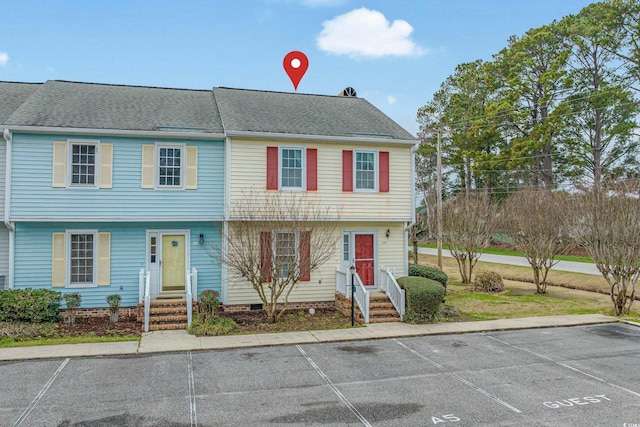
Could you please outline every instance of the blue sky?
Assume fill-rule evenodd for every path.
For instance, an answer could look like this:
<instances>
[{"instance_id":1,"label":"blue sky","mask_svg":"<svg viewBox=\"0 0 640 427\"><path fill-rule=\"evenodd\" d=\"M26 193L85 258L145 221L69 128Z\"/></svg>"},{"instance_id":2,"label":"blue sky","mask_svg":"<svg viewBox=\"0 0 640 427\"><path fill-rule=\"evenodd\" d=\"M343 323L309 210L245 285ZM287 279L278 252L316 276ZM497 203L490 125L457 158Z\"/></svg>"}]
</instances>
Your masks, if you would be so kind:
<instances>
[{"instance_id":1,"label":"blue sky","mask_svg":"<svg viewBox=\"0 0 640 427\"><path fill-rule=\"evenodd\" d=\"M218 86L292 92L293 86L282 66L284 56L295 49L304 52L309 60L309 67L298 87L298 92L336 95L348 85L412 133L419 129L415 119L417 109L428 101L444 79L451 74L457 64L478 59L487 60L505 46L510 35L521 35L528 30L575 13L591 2L583 0L254 0L166 1L162 0L110 1L85 0L59 1L0 0L3 19L0 25L0 80L38 82L54 79L102 83L205 89Z\"/></svg>"}]
</instances>

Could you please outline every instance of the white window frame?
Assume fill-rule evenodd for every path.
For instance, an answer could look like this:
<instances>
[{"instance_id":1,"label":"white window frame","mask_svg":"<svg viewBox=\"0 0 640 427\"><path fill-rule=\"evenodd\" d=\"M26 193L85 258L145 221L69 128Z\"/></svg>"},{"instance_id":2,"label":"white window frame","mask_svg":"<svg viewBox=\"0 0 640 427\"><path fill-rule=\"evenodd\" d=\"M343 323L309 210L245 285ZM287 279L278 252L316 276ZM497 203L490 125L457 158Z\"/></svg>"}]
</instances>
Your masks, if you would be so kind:
<instances>
[{"instance_id":1,"label":"white window frame","mask_svg":"<svg viewBox=\"0 0 640 427\"><path fill-rule=\"evenodd\" d=\"M379 192L379 154L377 150L353 150L353 192ZM372 189L366 188L357 188L357 176L358 172L357 167L357 153L373 154L374 174L374 186Z\"/></svg>"},{"instance_id":2,"label":"white window frame","mask_svg":"<svg viewBox=\"0 0 640 427\"><path fill-rule=\"evenodd\" d=\"M156 142L155 145L154 173L155 177L155 188L163 190L182 190L185 188L186 150L186 143L174 143ZM160 185L160 151L164 148L179 148L181 153L180 160L180 185Z\"/></svg>"},{"instance_id":3,"label":"white window frame","mask_svg":"<svg viewBox=\"0 0 640 427\"><path fill-rule=\"evenodd\" d=\"M67 142L67 183L66 187L76 189L78 188L83 189L98 189L100 180L99 172L100 172L100 140L82 139L68 139ZM94 180L94 184L81 184L72 182L73 174L73 145L86 145L95 147Z\"/></svg>"},{"instance_id":4,"label":"white window frame","mask_svg":"<svg viewBox=\"0 0 640 427\"><path fill-rule=\"evenodd\" d=\"M65 288L90 288L97 287L98 250L98 230L94 229L80 229L78 230L65 230L66 254L65 258L66 268ZM72 265L71 248L72 244L71 239L71 235L84 234L93 235L93 241L94 245L93 250L93 279L91 283L71 283L71 263Z\"/></svg>"},{"instance_id":5,"label":"white window frame","mask_svg":"<svg viewBox=\"0 0 640 427\"><path fill-rule=\"evenodd\" d=\"M299 254L300 246L300 232L289 229L280 229L272 231L272 245L273 263L277 264L276 260L277 258L277 233L285 233L294 234L294 266L296 269L296 275L299 271L300 253ZM280 275L280 272L278 272L278 277L281 278L284 277Z\"/></svg>"},{"instance_id":6,"label":"white window frame","mask_svg":"<svg viewBox=\"0 0 640 427\"><path fill-rule=\"evenodd\" d=\"M306 191L306 147L300 146L278 146L278 186L280 190L291 191ZM283 150L300 150L302 154L301 159L301 187L287 187L283 186L283 172L282 174L283 166Z\"/></svg>"}]
</instances>

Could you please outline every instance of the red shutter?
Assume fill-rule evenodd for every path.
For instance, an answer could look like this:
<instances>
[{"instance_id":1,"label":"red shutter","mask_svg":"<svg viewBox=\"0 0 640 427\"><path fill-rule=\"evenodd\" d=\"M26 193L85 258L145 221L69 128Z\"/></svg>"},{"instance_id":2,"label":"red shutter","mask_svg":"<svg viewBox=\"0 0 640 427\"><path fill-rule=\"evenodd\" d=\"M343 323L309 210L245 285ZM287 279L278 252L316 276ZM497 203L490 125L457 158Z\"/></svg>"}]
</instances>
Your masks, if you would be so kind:
<instances>
[{"instance_id":1,"label":"red shutter","mask_svg":"<svg viewBox=\"0 0 640 427\"><path fill-rule=\"evenodd\" d=\"M278 147L267 147L267 175L266 179L267 183L267 190L278 190Z\"/></svg>"},{"instance_id":2,"label":"red shutter","mask_svg":"<svg viewBox=\"0 0 640 427\"><path fill-rule=\"evenodd\" d=\"M311 232L300 232L300 245L299 249L300 265L300 271L303 276L301 277L301 281L311 281L311 275L310 268L311 264L310 260L311 242Z\"/></svg>"},{"instance_id":3,"label":"red shutter","mask_svg":"<svg viewBox=\"0 0 640 427\"><path fill-rule=\"evenodd\" d=\"M342 191L349 192L353 191L353 152L350 150L343 150L342 163Z\"/></svg>"},{"instance_id":4,"label":"red shutter","mask_svg":"<svg viewBox=\"0 0 640 427\"><path fill-rule=\"evenodd\" d=\"M379 152L379 192L389 192L389 152Z\"/></svg>"},{"instance_id":5,"label":"red shutter","mask_svg":"<svg viewBox=\"0 0 640 427\"><path fill-rule=\"evenodd\" d=\"M306 169L307 177L307 191L317 191L317 148L307 148L306 152L307 170Z\"/></svg>"},{"instance_id":6,"label":"red shutter","mask_svg":"<svg viewBox=\"0 0 640 427\"><path fill-rule=\"evenodd\" d=\"M272 257L272 237L271 232L260 232L260 266L262 278L262 282L271 282Z\"/></svg>"}]
</instances>

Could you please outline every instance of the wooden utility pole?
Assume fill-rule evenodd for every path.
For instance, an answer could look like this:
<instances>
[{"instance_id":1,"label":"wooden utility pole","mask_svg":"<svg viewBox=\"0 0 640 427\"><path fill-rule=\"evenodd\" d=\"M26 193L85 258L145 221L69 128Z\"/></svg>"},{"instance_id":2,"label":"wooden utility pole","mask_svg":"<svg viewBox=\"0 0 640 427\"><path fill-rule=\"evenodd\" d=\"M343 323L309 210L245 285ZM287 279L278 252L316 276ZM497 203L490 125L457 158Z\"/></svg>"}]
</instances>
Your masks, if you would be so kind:
<instances>
[{"instance_id":1,"label":"wooden utility pole","mask_svg":"<svg viewBox=\"0 0 640 427\"><path fill-rule=\"evenodd\" d=\"M436 214L437 218L437 264L439 269L443 270L442 261L442 233L443 235L442 226L442 171L441 148L441 131L439 127L437 131L437 210Z\"/></svg>"}]
</instances>

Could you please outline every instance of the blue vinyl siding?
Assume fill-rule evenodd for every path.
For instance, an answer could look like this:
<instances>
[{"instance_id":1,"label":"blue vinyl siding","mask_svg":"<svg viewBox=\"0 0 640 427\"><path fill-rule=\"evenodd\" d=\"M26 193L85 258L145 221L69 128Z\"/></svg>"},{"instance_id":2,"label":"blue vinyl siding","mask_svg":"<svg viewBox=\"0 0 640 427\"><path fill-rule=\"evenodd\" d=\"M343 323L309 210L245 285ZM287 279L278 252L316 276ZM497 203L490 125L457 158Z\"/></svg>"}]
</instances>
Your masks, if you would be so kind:
<instances>
[{"instance_id":1,"label":"blue vinyl siding","mask_svg":"<svg viewBox=\"0 0 640 427\"><path fill-rule=\"evenodd\" d=\"M122 295L122 307L135 306L138 302L139 285L138 276L140 269L145 268L146 256L146 233L147 229L160 230L190 230L190 267L198 269L198 293L209 288L221 292L221 270L219 264L208 255L207 251L211 244L220 244L220 234L214 222L154 222L150 223L16 223L15 258L15 288L45 288L65 292L80 292L82 296L82 308L107 307L106 296L112 294ZM89 288L51 288L52 258L52 233L71 229L96 229L101 232L111 232L111 285ZM205 235L205 245L200 245L196 243L201 233Z\"/></svg>"},{"instance_id":2,"label":"blue vinyl siding","mask_svg":"<svg viewBox=\"0 0 640 427\"><path fill-rule=\"evenodd\" d=\"M224 191L224 145L222 140L204 141L180 140L174 139L168 140L145 138L95 137L73 136L73 139L90 139L113 145L113 184L112 189L52 188L53 141L67 141L72 136L25 134L14 133L11 206L11 217L18 219L92 219L116 219L179 220L184 218L219 219L223 217ZM198 188L194 190L158 190L141 188L142 154L142 144L156 144L156 142L175 142L198 147Z\"/></svg>"}]
</instances>

